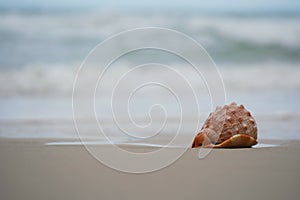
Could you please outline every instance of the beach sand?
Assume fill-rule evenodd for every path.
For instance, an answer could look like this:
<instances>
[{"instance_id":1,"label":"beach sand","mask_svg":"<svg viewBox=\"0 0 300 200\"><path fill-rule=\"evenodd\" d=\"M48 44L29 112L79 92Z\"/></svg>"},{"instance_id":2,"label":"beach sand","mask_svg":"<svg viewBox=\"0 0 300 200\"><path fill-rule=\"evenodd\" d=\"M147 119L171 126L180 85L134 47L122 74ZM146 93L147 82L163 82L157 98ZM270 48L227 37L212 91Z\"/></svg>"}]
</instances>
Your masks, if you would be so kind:
<instances>
[{"instance_id":1,"label":"beach sand","mask_svg":"<svg viewBox=\"0 0 300 200\"><path fill-rule=\"evenodd\" d=\"M37 141L10 139L0 139L0 198L4 200L13 199L31 200L36 199L62 199L66 200L87 199L196 199L299 199L300 191L300 141L282 141L280 146L272 147L245 149L215 149L203 160L198 159L198 149L190 149L178 160L170 166L155 172L143 174L126 174L109 168L100 163L90 155L82 145L56 146L45 146L43 140ZM133 149L146 147L128 147Z\"/></svg>"}]
</instances>

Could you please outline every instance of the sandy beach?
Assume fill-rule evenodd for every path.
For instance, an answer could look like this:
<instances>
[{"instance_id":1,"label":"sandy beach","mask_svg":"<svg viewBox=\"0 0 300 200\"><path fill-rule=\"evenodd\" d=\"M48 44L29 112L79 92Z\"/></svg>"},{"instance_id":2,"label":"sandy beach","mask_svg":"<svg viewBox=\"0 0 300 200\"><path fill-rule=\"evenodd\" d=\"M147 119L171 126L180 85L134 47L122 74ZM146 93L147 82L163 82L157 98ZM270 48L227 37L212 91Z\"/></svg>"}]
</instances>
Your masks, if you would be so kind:
<instances>
[{"instance_id":1,"label":"sandy beach","mask_svg":"<svg viewBox=\"0 0 300 200\"><path fill-rule=\"evenodd\" d=\"M82 145L56 146L46 146L43 140L0 139L0 193L1 199L63 199L68 200L85 199L204 199L297 199L299 194L300 176L300 156L300 141L276 141L279 146L273 147L242 149L215 149L203 160L198 159L198 149L190 149L178 160L172 165L156 172L138 175L122 173L111 169L100 163L89 154ZM134 152L134 148L149 148L147 147L130 147Z\"/></svg>"},{"instance_id":2,"label":"sandy beach","mask_svg":"<svg viewBox=\"0 0 300 200\"><path fill-rule=\"evenodd\" d=\"M63 1L8 0L0 2L0 191L0 200L182 200L197 199L232 200L300 200L300 18L300 1L156 1ZM222 137L245 133L258 140L258 144L252 148L214 149L204 159L199 159L199 150L190 148L178 159L187 147L192 145L194 137L203 128L214 136L223 121L211 112L219 112L217 108L233 103L243 106L227 112ZM95 154L113 166L121 163L124 171L148 173L132 174L118 171L105 165L95 158ZM118 151L112 148L111 143L119 145L131 153ZM98 152L91 154L91 149L83 145L82 141ZM153 153L148 157L144 154L155 151L160 153ZM217 123L211 123L211 119L216 119ZM251 143L239 142L244 146ZM164 147L164 153L158 152ZM245 108L248 112L240 112Z\"/></svg>"}]
</instances>

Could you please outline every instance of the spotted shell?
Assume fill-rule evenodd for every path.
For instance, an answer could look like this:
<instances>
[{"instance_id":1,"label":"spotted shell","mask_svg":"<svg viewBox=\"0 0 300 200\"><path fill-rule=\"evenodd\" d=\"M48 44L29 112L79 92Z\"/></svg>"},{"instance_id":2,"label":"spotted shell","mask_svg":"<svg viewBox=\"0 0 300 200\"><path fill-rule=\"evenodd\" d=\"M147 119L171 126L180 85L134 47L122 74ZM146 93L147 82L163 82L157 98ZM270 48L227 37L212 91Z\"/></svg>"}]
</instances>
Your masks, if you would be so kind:
<instances>
[{"instance_id":1,"label":"spotted shell","mask_svg":"<svg viewBox=\"0 0 300 200\"><path fill-rule=\"evenodd\" d=\"M243 105L238 105L235 103L231 103L230 105L226 105L222 107L217 107L215 111L209 115L202 128L195 138L192 147L206 146L211 147L250 147L257 144L257 126L255 121L250 112L246 110Z\"/></svg>"}]
</instances>

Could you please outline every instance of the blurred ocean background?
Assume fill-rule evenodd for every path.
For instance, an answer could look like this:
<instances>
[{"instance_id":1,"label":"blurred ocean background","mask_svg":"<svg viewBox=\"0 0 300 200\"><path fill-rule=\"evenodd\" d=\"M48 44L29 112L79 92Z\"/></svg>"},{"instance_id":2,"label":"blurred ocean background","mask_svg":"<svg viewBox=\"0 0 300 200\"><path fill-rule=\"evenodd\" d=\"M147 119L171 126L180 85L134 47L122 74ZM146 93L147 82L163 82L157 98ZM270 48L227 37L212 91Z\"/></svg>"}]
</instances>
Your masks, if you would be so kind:
<instances>
[{"instance_id":1,"label":"blurred ocean background","mask_svg":"<svg viewBox=\"0 0 300 200\"><path fill-rule=\"evenodd\" d=\"M193 1L187 3L172 1L141 3L134 1L118 4L114 2L109 4L104 2L88 1L84 4L78 1L51 2L17 1L0 2L0 137L27 138L72 138L76 136L72 118L71 98L73 83L77 71L83 60L93 47L110 36L124 30L141 27L161 27L173 29L187 34L203 45L218 66L224 81L227 97L226 102L236 101L243 104L252 112L258 123L259 135L260 139L300 139L300 3L296 1L273 1L252 1L247 3L243 1L214 1L206 4ZM118 130L109 124L107 130L113 132ZM126 60L123 66L131 66L130 60ZM169 63L180 68L180 64L174 61ZM142 73L135 78L143 79ZM157 94L156 99L165 100ZM132 60L142 58L138 55ZM139 106L143 107L143 102L139 102ZM145 112L142 107L138 112ZM118 44L112 48L120 48ZM170 117L178 117L175 113ZM155 37L158 41L163 38Z\"/></svg>"}]
</instances>

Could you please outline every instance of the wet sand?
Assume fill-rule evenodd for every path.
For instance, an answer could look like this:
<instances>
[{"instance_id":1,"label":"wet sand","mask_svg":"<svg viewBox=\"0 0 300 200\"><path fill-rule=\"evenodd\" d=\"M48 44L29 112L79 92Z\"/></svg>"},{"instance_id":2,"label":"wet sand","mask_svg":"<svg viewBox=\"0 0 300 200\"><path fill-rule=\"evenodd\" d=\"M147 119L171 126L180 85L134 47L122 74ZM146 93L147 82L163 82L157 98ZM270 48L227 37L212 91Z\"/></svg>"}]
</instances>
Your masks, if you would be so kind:
<instances>
[{"instance_id":1,"label":"wet sand","mask_svg":"<svg viewBox=\"0 0 300 200\"><path fill-rule=\"evenodd\" d=\"M24 200L43 199L62 199L66 200L87 199L194 199L292 199L298 199L300 194L300 141L280 141L281 146L273 147L246 149L215 149L206 158L198 160L198 149L189 149L182 157L169 167L152 173L142 174L127 174L113 170L100 163L89 154L84 147L79 145L59 146L45 146L43 140L37 141L9 139L0 139L0 199L20 199ZM146 147L127 147L133 150L137 148L148 148Z\"/></svg>"}]
</instances>

